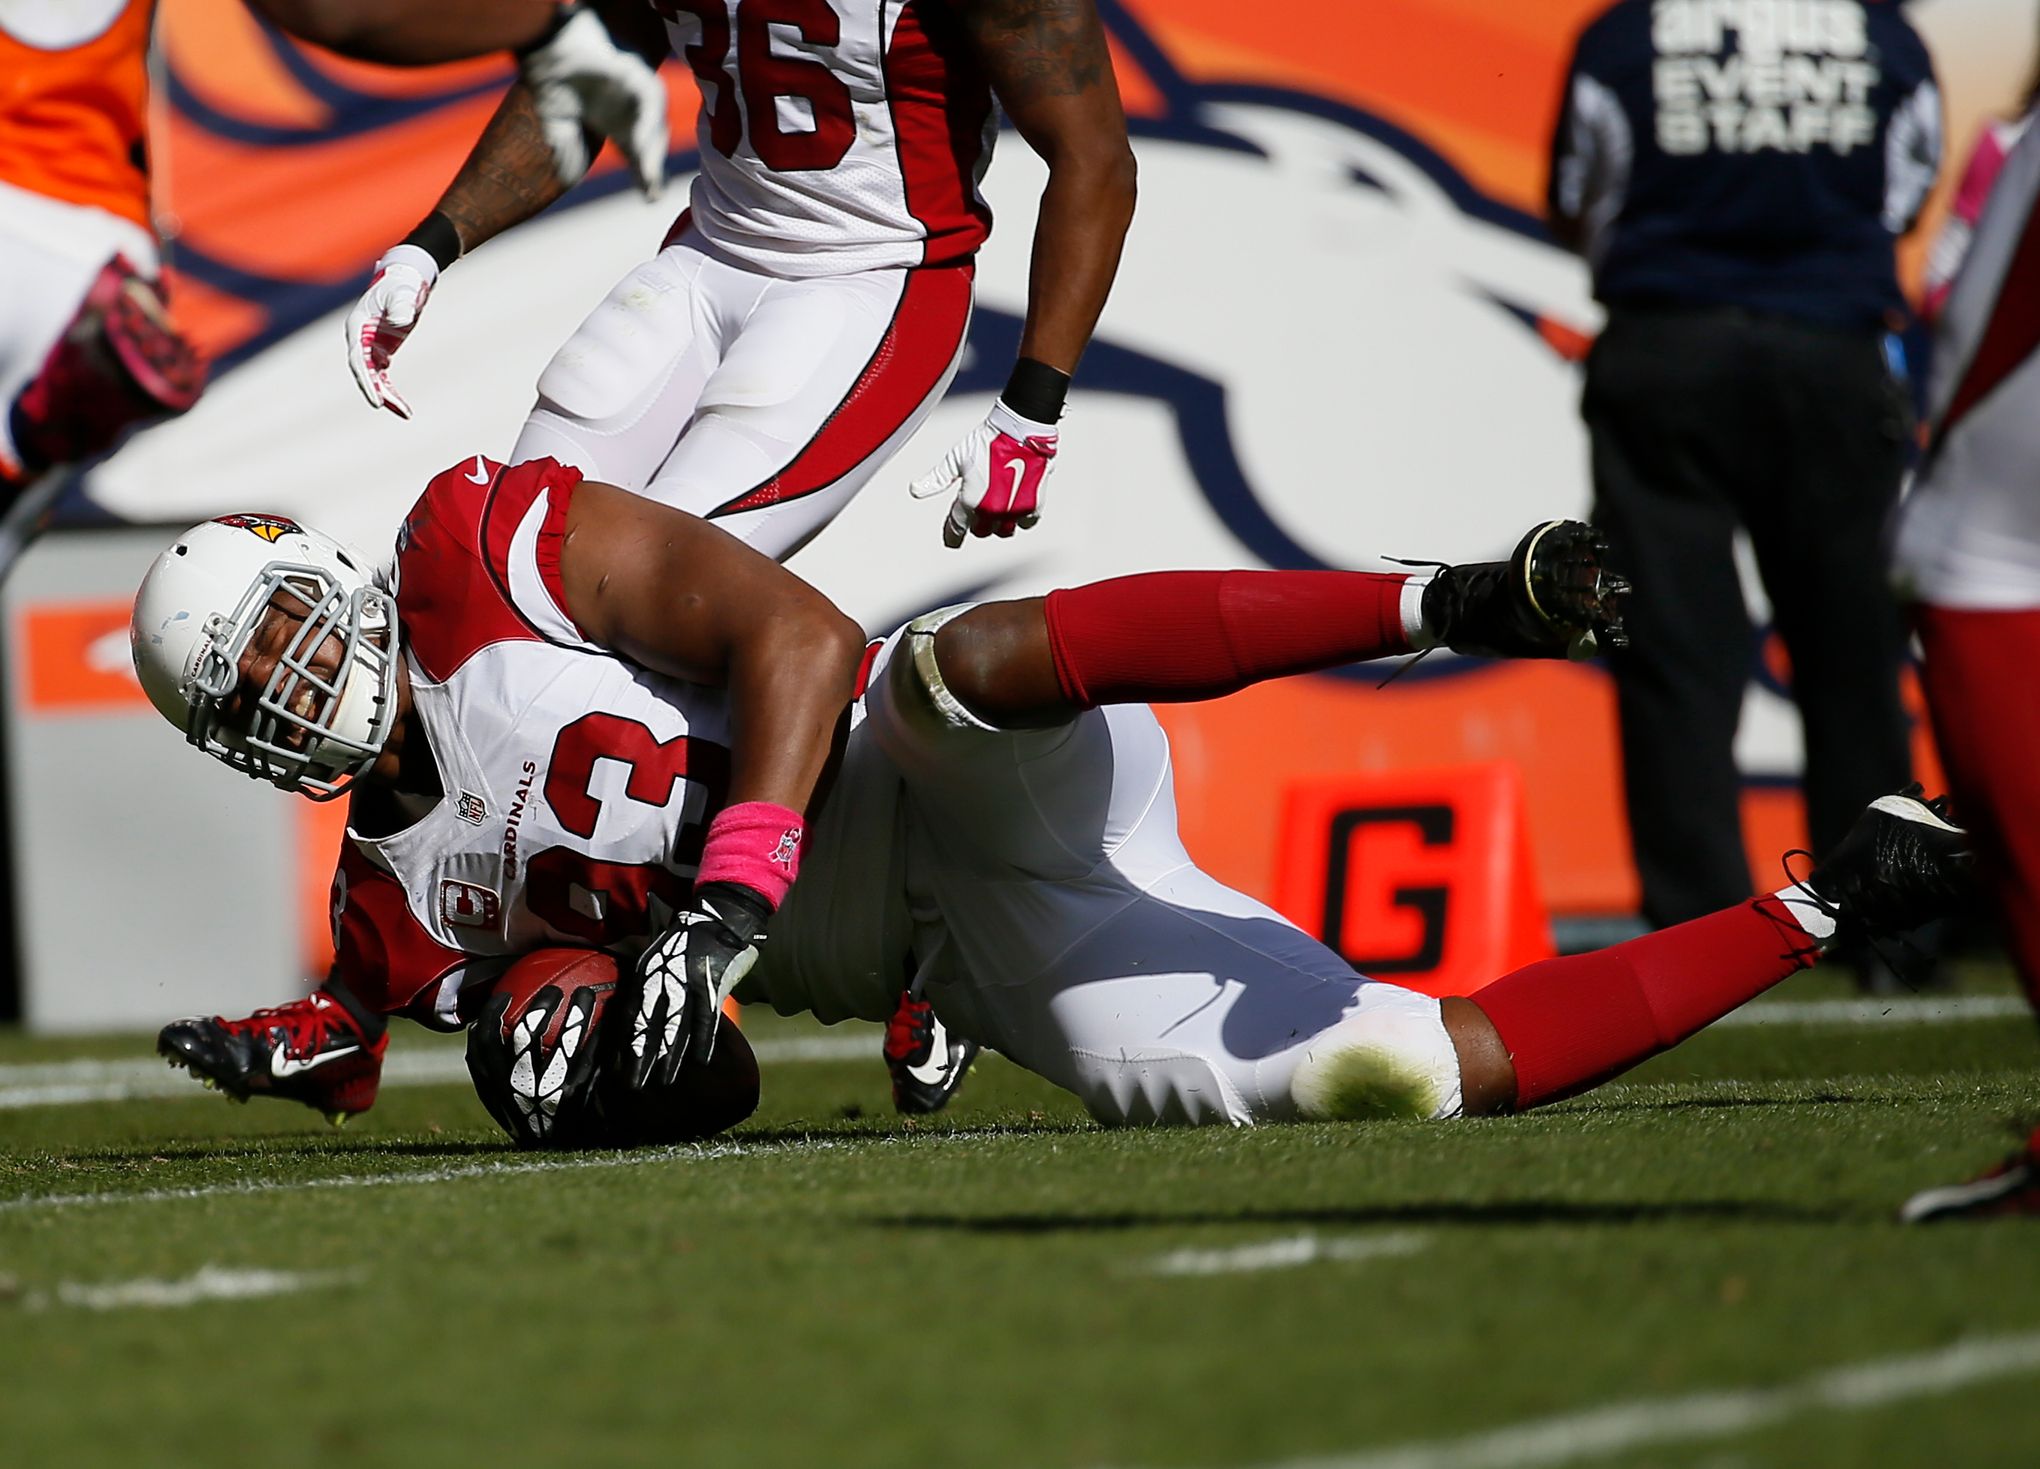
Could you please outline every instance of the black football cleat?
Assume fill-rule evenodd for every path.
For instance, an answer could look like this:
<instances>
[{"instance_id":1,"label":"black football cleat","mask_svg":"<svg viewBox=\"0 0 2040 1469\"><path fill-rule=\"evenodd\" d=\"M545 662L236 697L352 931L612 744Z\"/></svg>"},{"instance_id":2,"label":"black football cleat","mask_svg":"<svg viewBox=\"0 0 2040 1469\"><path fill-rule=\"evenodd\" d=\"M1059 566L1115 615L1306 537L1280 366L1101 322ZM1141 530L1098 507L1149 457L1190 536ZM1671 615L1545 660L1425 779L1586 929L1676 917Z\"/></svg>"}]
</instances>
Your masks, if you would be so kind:
<instances>
[{"instance_id":1,"label":"black football cleat","mask_svg":"<svg viewBox=\"0 0 2040 1469\"><path fill-rule=\"evenodd\" d=\"M1869 805L1837 846L1797 885L1837 919L1836 947L1850 948L1870 938L1900 934L1963 908L1976 891L1975 861L1966 832L1946 819L1946 797L1927 802L1916 783L1900 793L1880 797Z\"/></svg>"},{"instance_id":2,"label":"black football cleat","mask_svg":"<svg viewBox=\"0 0 2040 1469\"><path fill-rule=\"evenodd\" d=\"M1603 533L1581 521L1553 520L1529 530L1507 561L1440 567L1423 591L1422 612L1437 641L1461 654L1491 657L1582 659L1628 646L1623 607L1630 583L1607 570L1608 544Z\"/></svg>"},{"instance_id":3,"label":"black football cleat","mask_svg":"<svg viewBox=\"0 0 2040 1469\"><path fill-rule=\"evenodd\" d=\"M1928 1223L1967 1219L2018 1217L2040 1217L2040 1129L2036 1129L2019 1152L1984 1174L1968 1182L1925 1190L1916 1194L1903 1205L1898 1216L1903 1223Z\"/></svg>"},{"instance_id":4,"label":"black football cleat","mask_svg":"<svg viewBox=\"0 0 2040 1469\"><path fill-rule=\"evenodd\" d=\"M346 1007L321 992L306 999L257 1011L242 1019L196 1017L172 1022L160 1031L156 1049L174 1065L188 1068L210 1088L217 1088L239 1102L258 1095L300 1102L320 1112L336 1124L371 1107L378 1092L387 1032L369 1038Z\"/></svg>"},{"instance_id":5,"label":"black football cleat","mask_svg":"<svg viewBox=\"0 0 2040 1469\"><path fill-rule=\"evenodd\" d=\"M928 1003L906 990L886 1028L883 1053L892 1081L895 1110L904 1115L927 1115L943 1110L959 1088L980 1050L977 1043L949 1034Z\"/></svg>"}]
</instances>

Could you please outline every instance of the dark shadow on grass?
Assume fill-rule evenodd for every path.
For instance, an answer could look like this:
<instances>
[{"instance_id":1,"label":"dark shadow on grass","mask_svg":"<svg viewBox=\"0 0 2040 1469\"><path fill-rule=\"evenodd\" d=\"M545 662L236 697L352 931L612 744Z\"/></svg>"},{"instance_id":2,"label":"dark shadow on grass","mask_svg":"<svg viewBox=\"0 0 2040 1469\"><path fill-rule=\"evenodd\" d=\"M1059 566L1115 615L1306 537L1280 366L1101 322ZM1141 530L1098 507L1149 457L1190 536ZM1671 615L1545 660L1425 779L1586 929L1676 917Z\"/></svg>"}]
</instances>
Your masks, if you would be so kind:
<instances>
[{"instance_id":1,"label":"dark shadow on grass","mask_svg":"<svg viewBox=\"0 0 2040 1469\"><path fill-rule=\"evenodd\" d=\"M866 1218L863 1222L877 1228L1014 1236L1097 1233L1156 1228L1266 1224L1366 1226L1419 1224L1472 1226L1650 1224L1693 1222L1834 1224L1851 1218L1845 1211L1764 1200L1708 1200L1678 1201L1426 1201L1401 1204L1254 1209L1235 1211L1182 1210L1129 1211L1100 1214L1050 1213L979 1215L916 1213Z\"/></svg>"},{"instance_id":2,"label":"dark shadow on grass","mask_svg":"<svg viewBox=\"0 0 2040 1469\"><path fill-rule=\"evenodd\" d=\"M876 1124L845 1123L840 1126L792 1126L740 1127L715 1139L748 1145L796 1145L823 1142L845 1145L890 1142L912 1139L956 1141L998 1139L1022 1140L1037 1137L1101 1133L1097 1124L1081 1119L950 1125L940 1122L912 1122L882 1119Z\"/></svg>"},{"instance_id":3,"label":"dark shadow on grass","mask_svg":"<svg viewBox=\"0 0 2040 1469\"><path fill-rule=\"evenodd\" d=\"M1888 1105L1892 1098L1855 1093L1822 1092L1789 1096L1759 1095L1710 1096L1660 1099L1639 1098L1623 1099L1589 1097L1552 1111L1549 1115L1555 1117L1616 1113L1669 1113L1687 1110L1753 1107L1782 1108L1865 1103Z\"/></svg>"}]
</instances>

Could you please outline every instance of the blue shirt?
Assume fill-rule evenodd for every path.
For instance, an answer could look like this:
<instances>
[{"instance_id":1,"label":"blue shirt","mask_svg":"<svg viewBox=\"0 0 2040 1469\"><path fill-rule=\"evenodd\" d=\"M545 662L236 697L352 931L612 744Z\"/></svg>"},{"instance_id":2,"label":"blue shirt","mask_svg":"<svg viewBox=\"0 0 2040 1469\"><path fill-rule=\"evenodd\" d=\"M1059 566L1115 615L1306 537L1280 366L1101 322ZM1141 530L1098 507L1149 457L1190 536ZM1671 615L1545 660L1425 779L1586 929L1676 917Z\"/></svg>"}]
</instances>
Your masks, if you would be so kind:
<instances>
[{"instance_id":1,"label":"blue shirt","mask_svg":"<svg viewBox=\"0 0 2040 1469\"><path fill-rule=\"evenodd\" d=\"M1891 246L1910 227L1933 182L1941 151L1941 105L1926 47L1895 4L1874 0L1619 0L1587 27L1578 42L1553 147L1548 201L1555 228L1578 241L1593 269L1597 297L1609 304L1729 305L1839 326L1881 326L1903 312Z\"/></svg>"}]
</instances>

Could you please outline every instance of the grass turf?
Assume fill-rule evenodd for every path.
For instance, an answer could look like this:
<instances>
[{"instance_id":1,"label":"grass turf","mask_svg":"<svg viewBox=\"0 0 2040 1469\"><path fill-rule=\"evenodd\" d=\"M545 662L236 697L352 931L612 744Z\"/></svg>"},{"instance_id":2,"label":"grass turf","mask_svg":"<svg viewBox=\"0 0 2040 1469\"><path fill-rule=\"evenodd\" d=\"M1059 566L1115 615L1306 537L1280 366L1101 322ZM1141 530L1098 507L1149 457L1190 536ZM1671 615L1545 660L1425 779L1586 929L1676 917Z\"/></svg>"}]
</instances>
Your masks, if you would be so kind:
<instances>
[{"instance_id":1,"label":"grass turf","mask_svg":"<svg viewBox=\"0 0 2040 1469\"><path fill-rule=\"evenodd\" d=\"M2007 1018L1921 1026L1786 1025L1715 1031L1598 1094L1523 1118L1445 1125L1285 1126L1252 1131L1099 1132L1068 1099L1000 1060L983 1061L949 1115L917 1127L891 1117L874 1034L870 1061L768 1065L761 1114L723 1143L648 1155L587 1154L560 1168L508 1151L464 1086L389 1088L373 1112L339 1133L295 1106L188 1098L0 1109L0 1455L11 1465L258 1463L1131 1466L1212 1469L1452 1441L1527 1420L1651 1398L1794 1383L1828 1368L2040 1328L2039 1232L2019 1222L1909 1231L1890 1219L1899 1198L1992 1161L2040 1100L2032 1023ZM2034 1369L1882 1406L1783 1413L1730 1432L1595 1455L1477 1462L1726 1466L2040 1463ZM318 1273L301 1293L167 1308L88 1309L77 1288L143 1279L185 1280L203 1267ZM1403 1252L1207 1276L1153 1274L1163 1256L1309 1239L1329 1255L1369 1240ZM0 1035L0 1067L143 1053L143 1041L47 1042ZM1817 975L1788 988L1798 1000L1830 994ZM767 1019L753 1035L808 1033ZM402 1030L400 1048L447 1044Z\"/></svg>"}]
</instances>

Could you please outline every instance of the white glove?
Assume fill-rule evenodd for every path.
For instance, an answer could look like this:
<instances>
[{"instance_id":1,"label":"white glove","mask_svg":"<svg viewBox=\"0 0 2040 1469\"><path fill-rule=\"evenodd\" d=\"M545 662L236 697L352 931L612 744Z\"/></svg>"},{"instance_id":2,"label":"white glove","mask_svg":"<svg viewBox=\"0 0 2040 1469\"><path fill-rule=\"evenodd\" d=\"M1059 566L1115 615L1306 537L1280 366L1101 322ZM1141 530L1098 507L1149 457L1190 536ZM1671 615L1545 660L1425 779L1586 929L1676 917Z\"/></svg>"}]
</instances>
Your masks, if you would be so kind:
<instances>
[{"instance_id":1,"label":"white glove","mask_svg":"<svg viewBox=\"0 0 2040 1469\"><path fill-rule=\"evenodd\" d=\"M390 384L388 374L392 355L408 338L440 273L432 254L413 244L399 244L380 258L369 288L348 315L345 326L349 350L349 367L361 392L371 406L385 408L406 421L413 416L409 404Z\"/></svg>"},{"instance_id":2,"label":"white glove","mask_svg":"<svg viewBox=\"0 0 2040 1469\"><path fill-rule=\"evenodd\" d=\"M581 180L591 163L584 128L612 140L629 163L646 198L657 199L663 187L665 164L670 141L666 91L655 70L638 55L617 45L594 13L577 8L549 39L521 56L522 77L530 88L559 182L568 188Z\"/></svg>"},{"instance_id":3,"label":"white glove","mask_svg":"<svg viewBox=\"0 0 2040 1469\"><path fill-rule=\"evenodd\" d=\"M943 527L944 544L952 548L960 547L965 535L1011 537L1017 529L1029 529L1040 519L1042 492L1057 452L1058 427L1020 417L999 400L984 422L955 446L936 467L912 483L909 491L918 499L953 491L956 497Z\"/></svg>"}]
</instances>

